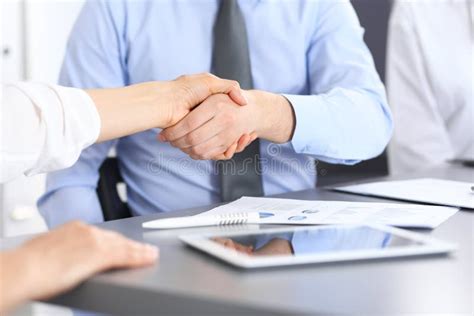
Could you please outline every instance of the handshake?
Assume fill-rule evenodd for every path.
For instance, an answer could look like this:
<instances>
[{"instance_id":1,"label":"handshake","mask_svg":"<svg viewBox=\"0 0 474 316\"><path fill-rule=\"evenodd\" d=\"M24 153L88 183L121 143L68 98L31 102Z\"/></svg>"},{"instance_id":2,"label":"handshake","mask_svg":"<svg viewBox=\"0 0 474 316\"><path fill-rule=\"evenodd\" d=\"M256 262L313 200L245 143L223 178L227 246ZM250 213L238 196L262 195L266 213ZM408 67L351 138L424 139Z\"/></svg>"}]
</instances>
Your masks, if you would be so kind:
<instances>
[{"instance_id":1,"label":"handshake","mask_svg":"<svg viewBox=\"0 0 474 316\"><path fill-rule=\"evenodd\" d=\"M242 151L258 137L279 143L283 143L289 141L293 132L294 124L294 117L292 108L288 101L283 96L256 90L249 91L241 90L237 81L221 79L211 74L197 74L199 75L182 76L173 81L161 82L151 82L133 85L125 89L131 89L133 95L138 96L139 103L152 106L151 110L144 113L154 122L154 126L163 129L158 136L159 141L168 142L194 159L207 160L224 160L232 158L234 154Z\"/></svg>"}]
</instances>

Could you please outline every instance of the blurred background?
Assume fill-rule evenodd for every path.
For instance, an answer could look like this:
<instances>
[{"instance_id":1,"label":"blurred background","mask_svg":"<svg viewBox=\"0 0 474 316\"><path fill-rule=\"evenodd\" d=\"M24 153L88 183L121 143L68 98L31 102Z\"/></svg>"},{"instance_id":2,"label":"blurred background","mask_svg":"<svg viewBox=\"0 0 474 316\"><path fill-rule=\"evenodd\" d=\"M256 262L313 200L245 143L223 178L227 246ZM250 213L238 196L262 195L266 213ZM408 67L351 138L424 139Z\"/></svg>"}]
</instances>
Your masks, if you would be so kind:
<instances>
[{"instance_id":1,"label":"blurred background","mask_svg":"<svg viewBox=\"0 0 474 316\"><path fill-rule=\"evenodd\" d=\"M82 7L84 0L0 0L1 28L1 51L0 70L2 82L26 80L56 83L59 73L68 37L74 22ZM0 185L0 238L40 232L48 230L36 207L36 201L44 191L46 175L39 175L30 178L23 177L7 184ZM14 315L73 315L69 309L42 304L23 305Z\"/></svg>"},{"instance_id":2,"label":"blurred background","mask_svg":"<svg viewBox=\"0 0 474 316\"><path fill-rule=\"evenodd\" d=\"M1 70L2 82L26 80L56 83L63 57L69 33L78 14L84 2L83 0L1 0L1 39L2 65ZM28 178L24 177L13 182L3 185L0 190L0 209L2 217L0 231L0 237L7 237L46 230L46 227L36 208L36 201L44 190L45 175L41 175Z\"/></svg>"}]
</instances>

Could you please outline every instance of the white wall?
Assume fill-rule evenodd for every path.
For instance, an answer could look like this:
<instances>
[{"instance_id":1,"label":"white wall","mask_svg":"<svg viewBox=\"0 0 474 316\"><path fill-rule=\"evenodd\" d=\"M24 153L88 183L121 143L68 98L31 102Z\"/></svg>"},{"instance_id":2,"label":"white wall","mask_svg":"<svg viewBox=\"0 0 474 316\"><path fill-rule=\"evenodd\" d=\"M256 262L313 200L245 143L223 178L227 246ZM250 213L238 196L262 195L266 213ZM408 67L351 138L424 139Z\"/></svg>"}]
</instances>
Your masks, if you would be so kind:
<instances>
[{"instance_id":1,"label":"white wall","mask_svg":"<svg viewBox=\"0 0 474 316\"><path fill-rule=\"evenodd\" d=\"M85 0L0 0L1 9L1 43L2 53L6 48L10 54L1 57L3 64L1 68L2 81L31 80L52 83L56 83L65 50L67 39L74 22ZM36 202L39 196L44 192L45 176L41 175L29 178L23 177L5 185L0 192L1 202L0 211L3 210L0 234L6 237L42 231L46 229L44 222L38 213L36 207Z\"/></svg>"},{"instance_id":2,"label":"white wall","mask_svg":"<svg viewBox=\"0 0 474 316\"><path fill-rule=\"evenodd\" d=\"M2 43L1 47L2 57L2 65L1 69L2 81L9 80L17 80L22 79L24 74L23 69L23 37L21 36L23 32L23 22L21 14L22 9L22 3L19 1L3 0L0 7L1 13L1 35Z\"/></svg>"},{"instance_id":3,"label":"white wall","mask_svg":"<svg viewBox=\"0 0 474 316\"><path fill-rule=\"evenodd\" d=\"M25 7L26 41L26 78L30 80L56 83L64 55L67 39L78 14L85 0L24 0L26 4Z\"/></svg>"}]
</instances>

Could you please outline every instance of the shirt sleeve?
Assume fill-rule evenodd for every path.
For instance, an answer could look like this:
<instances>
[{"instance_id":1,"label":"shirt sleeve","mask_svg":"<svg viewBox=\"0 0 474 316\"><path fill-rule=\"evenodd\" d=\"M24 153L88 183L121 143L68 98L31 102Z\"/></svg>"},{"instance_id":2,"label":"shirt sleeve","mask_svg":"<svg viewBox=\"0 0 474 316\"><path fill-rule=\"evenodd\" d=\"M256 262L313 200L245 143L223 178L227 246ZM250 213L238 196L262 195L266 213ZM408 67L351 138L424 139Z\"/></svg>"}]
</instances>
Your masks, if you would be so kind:
<instances>
[{"instance_id":1,"label":"shirt sleeve","mask_svg":"<svg viewBox=\"0 0 474 316\"><path fill-rule=\"evenodd\" d=\"M454 153L447 128L442 115L439 110L439 105L434 90L427 75L426 62L416 26L415 16L413 14L412 3L398 1L395 5L390 25L389 38L389 46L387 64L387 83L390 102L393 112L395 124L394 136L389 148L390 168L392 173L402 173L411 172L419 168L425 168L431 165L436 165L454 157Z\"/></svg>"},{"instance_id":2,"label":"shirt sleeve","mask_svg":"<svg viewBox=\"0 0 474 316\"><path fill-rule=\"evenodd\" d=\"M127 85L125 43L122 34L125 22L125 7L123 1L89 0L85 4L74 26L69 39L64 61L60 74L60 85L84 88L107 88ZM83 151L79 159L71 168L48 174L45 194L37 201L38 208L50 228L60 225L72 219L79 219L88 223L97 223L103 221L101 206L97 196L96 190L99 177L99 169L111 149L118 143L117 139L93 145ZM68 206L66 211L64 205Z\"/></svg>"},{"instance_id":3,"label":"shirt sleeve","mask_svg":"<svg viewBox=\"0 0 474 316\"><path fill-rule=\"evenodd\" d=\"M373 250L386 248L390 243L392 239L391 234L381 231L372 229L368 227L345 228L342 226L339 228L327 228L318 230L298 231L294 233L291 240L291 244L295 255L312 255L348 251Z\"/></svg>"},{"instance_id":4,"label":"shirt sleeve","mask_svg":"<svg viewBox=\"0 0 474 316\"><path fill-rule=\"evenodd\" d=\"M7 181L22 174L31 175L69 167L77 160L82 150L95 142L100 134L100 117L92 100L83 90L36 83L16 83L2 85L2 115L1 170L1 182Z\"/></svg>"},{"instance_id":5,"label":"shirt sleeve","mask_svg":"<svg viewBox=\"0 0 474 316\"><path fill-rule=\"evenodd\" d=\"M307 53L310 95L285 95L294 108L296 123L292 144L295 152L314 156L318 159L332 163L353 164L379 155L387 145L392 133L392 120L390 110L387 103L385 89L376 71L372 57L363 40L363 30L349 1L321 1L315 18L316 22Z\"/></svg>"}]
</instances>

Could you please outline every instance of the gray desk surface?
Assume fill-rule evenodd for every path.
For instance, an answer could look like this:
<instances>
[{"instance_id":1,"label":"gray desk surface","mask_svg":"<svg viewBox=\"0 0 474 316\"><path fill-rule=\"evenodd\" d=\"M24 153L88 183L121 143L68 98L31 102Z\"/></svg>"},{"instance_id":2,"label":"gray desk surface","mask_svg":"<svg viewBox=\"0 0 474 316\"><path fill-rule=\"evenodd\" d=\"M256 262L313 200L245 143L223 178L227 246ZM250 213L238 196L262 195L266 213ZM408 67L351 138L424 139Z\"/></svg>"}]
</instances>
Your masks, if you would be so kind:
<instances>
[{"instance_id":1,"label":"gray desk surface","mask_svg":"<svg viewBox=\"0 0 474 316\"><path fill-rule=\"evenodd\" d=\"M219 228L199 228L175 231L142 231L141 222L160 217L189 215L208 210L209 206L167 214L161 214L103 223L102 227L118 231L132 238L159 245L161 252L160 262L155 266L141 270L115 271L96 276L71 292L56 299L52 302L62 305L116 314L136 315L140 314L239 315L293 315L300 314L353 313L377 315L418 313L459 314L472 315L474 296L473 248L474 232L474 211L461 211L433 231L420 231L458 244L459 250L450 256L437 256L392 260L320 265L252 271L238 270L183 245L176 239L179 234ZM379 201L382 200L321 190L310 190L281 195L288 198L319 200ZM411 177L429 176L439 178L474 182L474 169L451 165L437 168Z\"/></svg>"}]
</instances>

